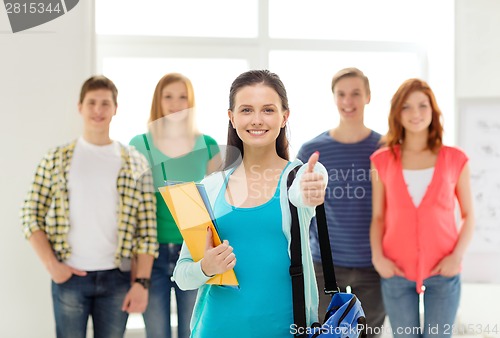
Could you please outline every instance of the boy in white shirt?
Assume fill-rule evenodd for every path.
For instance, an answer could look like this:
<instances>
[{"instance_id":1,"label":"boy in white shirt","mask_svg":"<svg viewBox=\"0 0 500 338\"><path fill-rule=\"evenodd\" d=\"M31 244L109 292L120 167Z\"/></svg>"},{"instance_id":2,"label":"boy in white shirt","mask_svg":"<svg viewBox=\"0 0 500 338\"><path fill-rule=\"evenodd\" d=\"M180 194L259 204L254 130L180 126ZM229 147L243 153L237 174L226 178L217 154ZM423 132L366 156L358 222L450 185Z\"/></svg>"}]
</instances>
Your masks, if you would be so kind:
<instances>
[{"instance_id":1,"label":"boy in white shirt","mask_svg":"<svg viewBox=\"0 0 500 338\"><path fill-rule=\"evenodd\" d=\"M148 299L149 280L154 259L157 254L156 225L156 203L151 177L146 159L138 152L110 139L109 134L109 125L117 109L117 90L112 81L103 76L92 76L82 86L78 108L83 120L83 135L68 144L57 147L47 153L38 166L30 189L23 205L21 218L24 234L51 275L52 291L57 338L85 338L89 314L93 319L94 337L113 338L123 337L129 312L145 312ZM130 266L135 266L132 286ZM136 258L137 264L130 264Z\"/></svg>"}]
</instances>

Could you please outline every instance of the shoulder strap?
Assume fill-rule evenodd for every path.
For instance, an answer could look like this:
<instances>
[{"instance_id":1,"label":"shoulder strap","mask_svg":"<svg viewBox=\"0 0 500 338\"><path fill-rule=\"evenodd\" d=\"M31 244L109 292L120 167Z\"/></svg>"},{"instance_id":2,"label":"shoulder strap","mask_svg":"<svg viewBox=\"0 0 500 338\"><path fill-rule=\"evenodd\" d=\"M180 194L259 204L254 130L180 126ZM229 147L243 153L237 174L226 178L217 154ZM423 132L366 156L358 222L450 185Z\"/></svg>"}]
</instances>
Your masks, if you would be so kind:
<instances>
[{"instance_id":1,"label":"shoulder strap","mask_svg":"<svg viewBox=\"0 0 500 338\"><path fill-rule=\"evenodd\" d=\"M209 159L212 159L213 157L212 149L212 144L210 144L210 140L208 136L203 134L204 143L205 143L209 157Z\"/></svg>"},{"instance_id":2,"label":"shoulder strap","mask_svg":"<svg viewBox=\"0 0 500 338\"><path fill-rule=\"evenodd\" d=\"M289 270L292 282L293 315L295 324L300 328L306 328L305 300L304 283L301 243L300 228L297 208L289 201L292 222L291 223L291 237L290 248L291 264ZM301 166L298 166L293 169L290 172L287 179L287 187L289 189L295 178L297 172Z\"/></svg>"},{"instance_id":3,"label":"shoulder strap","mask_svg":"<svg viewBox=\"0 0 500 338\"><path fill-rule=\"evenodd\" d=\"M142 135L148 155L150 162L151 166L154 164L150 148L149 143L147 139L147 135L146 134L142 134Z\"/></svg>"},{"instance_id":4,"label":"shoulder strap","mask_svg":"<svg viewBox=\"0 0 500 338\"><path fill-rule=\"evenodd\" d=\"M297 208L289 201L292 222L291 229L291 242L290 246L291 258L290 275L292 279L292 292L294 320L297 327L306 327L304 286L303 269L301 255L301 247L300 228ZM316 217L324 277L325 281L324 290L325 294L334 294L339 292L334 269L325 211L324 203L316 207ZM290 172L287 182L289 189L294 180L297 172L300 167L296 167Z\"/></svg>"},{"instance_id":5,"label":"shoulder strap","mask_svg":"<svg viewBox=\"0 0 500 338\"><path fill-rule=\"evenodd\" d=\"M148 140L147 141L147 136L146 134L142 134L146 149L148 153L149 163L150 161L150 167L152 168L154 167L154 163L151 151ZM164 162L161 162L161 165L163 177L166 182L167 180L166 170L165 167Z\"/></svg>"},{"instance_id":6,"label":"shoulder strap","mask_svg":"<svg viewBox=\"0 0 500 338\"><path fill-rule=\"evenodd\" d=\"M329 237L328 227L327 222L325 208L324 203L316 207L316 218L320 251L322 263L325 284L324 287L324 292L327 294L334 294L340 291L340 290L337 284L332 256L332 252Z\"/></svg>"}]
</instances>

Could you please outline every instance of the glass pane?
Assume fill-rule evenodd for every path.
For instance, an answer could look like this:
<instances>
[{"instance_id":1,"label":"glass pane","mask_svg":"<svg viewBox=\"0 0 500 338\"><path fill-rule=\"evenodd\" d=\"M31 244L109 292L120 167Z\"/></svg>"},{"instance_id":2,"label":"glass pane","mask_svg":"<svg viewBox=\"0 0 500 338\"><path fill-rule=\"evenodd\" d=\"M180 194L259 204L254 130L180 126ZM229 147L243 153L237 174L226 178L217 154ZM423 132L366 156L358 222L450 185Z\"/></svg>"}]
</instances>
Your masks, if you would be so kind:
<instances>
[{"instance_id":1,"label":"glass pane","mask_svg":"<svg viewBox=\"0 0 500 338\"><path fill-rule=\"evenodd\" d=\"M331 80L334 74L340 69L354 66L363 71L370 81L371 95L371 102L365 107L365 122L366 126L382 134L387 131L387 120L391 98L400 84L405 80L411 77L421 77L420 64L416 55L409 53L382 53L295 51L272 51L270 55L270 69L279 75L287 89L291 112L290 119L292 154L296 154L303 143L323 132L334 127L338 122L338 112L334 103L331 88Z\"/></svg>"},{"instance_id":2,"label":"glass pane","mask_svg":"<svg viewBox=\"0 0 500 338\"><path fill-rule=\"evenodd\" d=\"M226 37L256 37L258 31L257 27L258 23L257 16L258 11L257 0L236 1L228 0L184 0L180 1L166 0L96 0L96 34L123 35L170 36Z\"/></svg>"},{"instance_id":3,"label":"glass pane","mask_svg":"<svg viewBox=\"0 0 500 338\"><path fill-rule=\"evenodd\" d=\"M393 0L351 0L347 1L335 0L311 0L307 1L291 0L269 0L269 28L271 37L280 38L353 40L370 41L403 41L424 42L443 26L449 24L453 26L454 9L452 0L442 0L438 1L430 0L411 1ZM301 24L290 24L295 22Z\"/></svg>"},{"instance_id":4,"label":"glass pane","mask_svg":"<svg viewBox=\"0 0 500 338\"><path fill-rule=\"evenodd\" d=\"M147 131L147 124L150 114L151 102L156 85L160 78L167 73L174 72L182 73L192 81L195 93L197 124L201 132L210 135L220 144L225 144L227 137L227 116L229 89L232 82L240 73L248 69L248 61L240 59L177 59L155 58L104 58L103 63L103 73L115 82L119 92L118 99L118 110L111 125L110 134L112 138L127 144L133 136Z\"/></svg>"}]
</instances>

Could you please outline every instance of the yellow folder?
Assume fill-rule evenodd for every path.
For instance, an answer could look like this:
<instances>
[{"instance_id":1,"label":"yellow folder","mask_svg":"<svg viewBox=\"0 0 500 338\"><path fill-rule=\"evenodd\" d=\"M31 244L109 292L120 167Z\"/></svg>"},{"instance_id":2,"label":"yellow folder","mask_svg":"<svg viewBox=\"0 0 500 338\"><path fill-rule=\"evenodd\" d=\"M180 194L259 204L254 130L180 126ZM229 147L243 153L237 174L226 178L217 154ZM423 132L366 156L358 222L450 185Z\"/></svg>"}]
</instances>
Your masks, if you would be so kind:
<instances>
[{"instance_id":1,"label":"yellow folder","mask_svg":"<svg viewBox=\"0 0 500 338\"><path fill-rule=\"evenodd\" d=\"M194 261L198 261L204 256L207 232L207 226L212 229L214 247L222 243L217 232L209 212L211 208L204 192L204 187L193 182L185 182L187 183L168 184L164 187L160 187L159 190L172 215L177 225ZM207 281L207 284L226 285L238 286L238 282L233 269L231 269L222 274L218 274ZM204 195L205 199L201 196Z\"/></svg>"}]
</instances>

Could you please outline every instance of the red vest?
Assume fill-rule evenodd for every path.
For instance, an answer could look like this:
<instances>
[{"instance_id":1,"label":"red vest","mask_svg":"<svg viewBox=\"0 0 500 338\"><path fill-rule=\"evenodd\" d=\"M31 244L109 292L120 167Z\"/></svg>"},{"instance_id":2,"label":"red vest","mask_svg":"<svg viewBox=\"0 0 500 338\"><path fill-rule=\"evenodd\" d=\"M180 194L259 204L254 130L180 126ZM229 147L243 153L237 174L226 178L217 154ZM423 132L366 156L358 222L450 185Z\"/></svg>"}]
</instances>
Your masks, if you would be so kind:
<instances>
[{"instance_id":1,"label":"red vest","mask_svg":"<svg viewBox=\"0 0 500 338\"><path fill-rule=\"evenodd\" d=\"M385 219L382 245L384 255L402 269L406 278L417 283L417 292L420 293L423 280L431 276L431 272L441 259L452 253L458 239L458 233L455 214L456 186L462 170L468 159L464 152L454 147L442 146L438 154L432 179L419 206L415 208L404 179L399 145L395 149L395 155L387 148L380 149L370 157L377 171L372 178L382 180L385 190Z\"/></svg>"}]
</instances>

